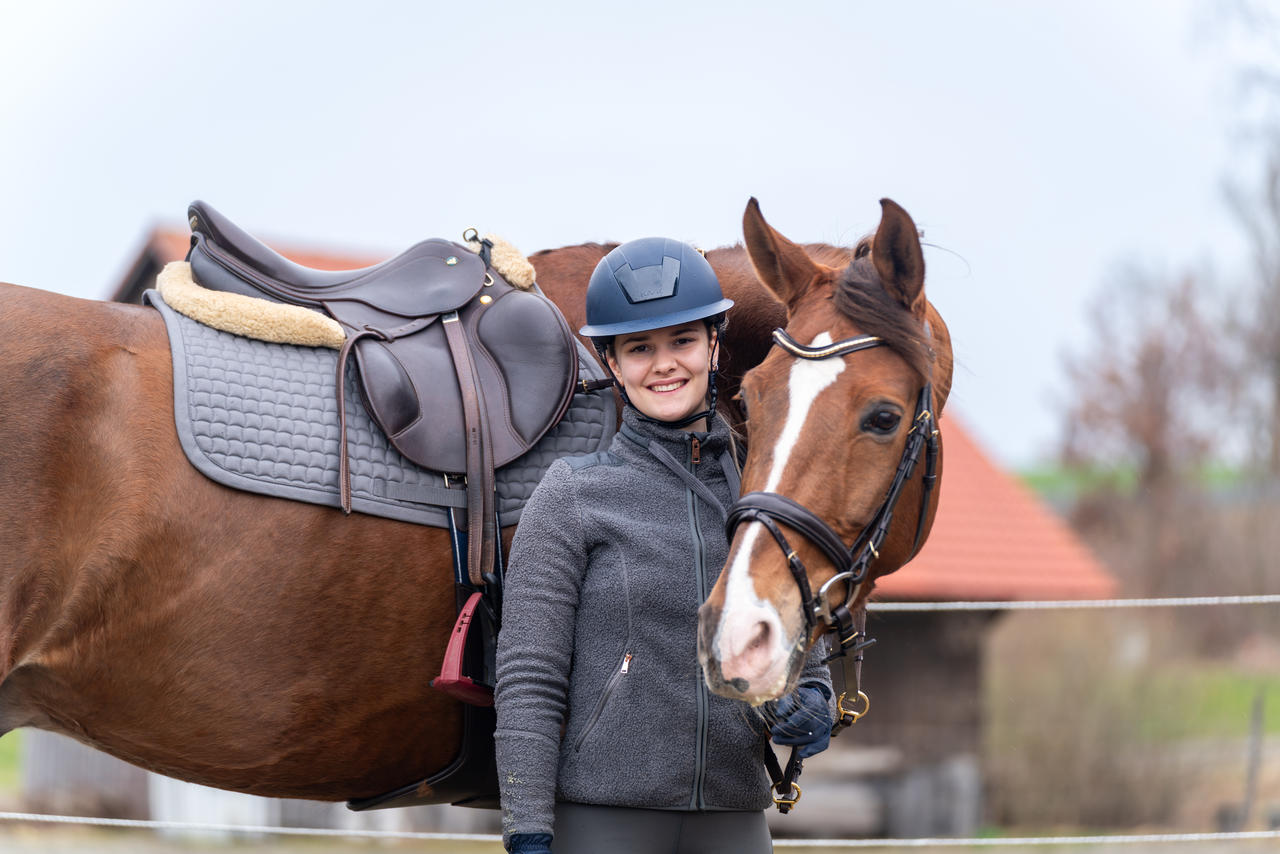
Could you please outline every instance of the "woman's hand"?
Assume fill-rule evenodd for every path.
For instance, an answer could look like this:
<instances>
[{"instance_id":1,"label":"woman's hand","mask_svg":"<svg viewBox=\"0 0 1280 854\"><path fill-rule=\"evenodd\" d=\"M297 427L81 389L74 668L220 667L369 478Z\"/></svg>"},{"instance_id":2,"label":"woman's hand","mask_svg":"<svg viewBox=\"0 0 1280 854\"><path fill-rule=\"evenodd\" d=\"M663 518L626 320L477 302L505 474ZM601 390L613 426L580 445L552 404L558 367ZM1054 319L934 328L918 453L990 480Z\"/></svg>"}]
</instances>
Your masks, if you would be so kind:
<instances>
[{"instance_id":1,"label":"woman's hand","mask_svg":"<svg viewBox=\"0 0 1280 854\"><path fill-rule=\"evenodd\" d=\"M776 705L776 721L771 731L774 743L782 745L799 747L799 757L804 760L828 748L833 721L829 703L831 694L826 685L818 682L807 682L799 685L794 692L780 699Z\"/></svg>"},{"instance_id":2,"label":"woman's hand","mask_svg":"<svg viewBox=\"0 0 1280 854\"><path fill-rule=\"evenodd\" d=\"M551 834L536 834L519 833L511 835L507 849L510 854L551 854L550 844L553 838Z\"/></svg>"}]
</instances>

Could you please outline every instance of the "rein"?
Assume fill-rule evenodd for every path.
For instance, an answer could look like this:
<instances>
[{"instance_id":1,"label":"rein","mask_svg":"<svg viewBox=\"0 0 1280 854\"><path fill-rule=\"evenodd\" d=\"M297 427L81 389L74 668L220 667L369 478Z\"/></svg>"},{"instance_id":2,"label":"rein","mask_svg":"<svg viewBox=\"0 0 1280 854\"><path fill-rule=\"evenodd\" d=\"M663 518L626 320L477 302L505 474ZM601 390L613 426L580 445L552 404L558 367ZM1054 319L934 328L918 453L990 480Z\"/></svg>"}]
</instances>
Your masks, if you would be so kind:
<instances>
[{"instance_id":1,"label":"rein","mask_svg":"<svg viewBox=\"0 0 1280 854\"><path fill-rule=\"evenodd\" d=\"M932 383L927 381L920 391L907 442L892 481L877 512L849 547L837 533L810 509L776 492L752 492L741 497L729 510L726 527L730 542L740 524L749 521L760 522L782 550L801 596L806 629L811 632L821 621L835 635L840 645L824 662L853 654L856 696L864 703L860 712L845 709L843 694L836 703L840 717L833 729L833 736L854 723L869 710L869 700L860 687L862 649L876 642L865 634L865 608L850 609L873 561L878 558L905 483L910 479L923 452L925 457L920 508L911 558L915 557L922 546L929 503L937 478L938 432L932 409ZM839 357L887 343L875 335L846 339L821 347L808 347L797 342L779 327L773 331L773 343L797 358L816 360ZM814 544L837 571L814 595L805 566L777 523L783 522ZM784 774L771 750L769 766L778 796L774 801L784 814L799 799L800 790L793 780L801 771L795 748ZM840 581L846 584L845 600L832 606L831 587Z\"/></svg>"}]
</instances>

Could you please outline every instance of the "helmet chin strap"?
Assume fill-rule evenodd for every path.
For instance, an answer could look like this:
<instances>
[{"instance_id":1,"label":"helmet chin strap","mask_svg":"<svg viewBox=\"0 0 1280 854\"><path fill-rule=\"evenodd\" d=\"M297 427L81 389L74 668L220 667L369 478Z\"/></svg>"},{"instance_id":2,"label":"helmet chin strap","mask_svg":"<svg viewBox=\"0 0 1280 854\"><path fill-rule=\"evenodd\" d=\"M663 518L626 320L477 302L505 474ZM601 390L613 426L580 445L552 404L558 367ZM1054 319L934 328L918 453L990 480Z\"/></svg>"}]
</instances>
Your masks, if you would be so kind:
<instances>
[{"instance_id":1,"label":"helmet chin strap","mask_svg":"<svg viewBox=\"0 0 1280 854\"><path fill-rule=\"evenodd\" d=\"M711 421L716 411L718 391L716 382L718 367L718 358L719 334L712 346L709 363L707 408L678 420L664 420L651 417L635 406L628 396L624 386L611 369L604 348L598 348L605 369L614 383L625 405L634 410L640 419L647 422L677 429L681 429L703 418L707 419L706 429L710 431Z\"/></svg>"}]
</instances>

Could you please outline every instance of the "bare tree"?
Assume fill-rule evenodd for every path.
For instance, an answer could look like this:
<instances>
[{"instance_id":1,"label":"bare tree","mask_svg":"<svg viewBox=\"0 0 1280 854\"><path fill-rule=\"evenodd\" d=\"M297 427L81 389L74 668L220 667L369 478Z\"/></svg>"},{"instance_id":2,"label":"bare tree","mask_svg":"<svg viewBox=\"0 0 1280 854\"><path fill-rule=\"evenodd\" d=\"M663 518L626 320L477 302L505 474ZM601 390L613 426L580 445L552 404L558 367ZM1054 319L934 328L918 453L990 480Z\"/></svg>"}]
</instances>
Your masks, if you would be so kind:
<instances>
[{"instance_id":1,"label":"bare tree","mask_svg":"<svg viewBox=\"0 0 1280 854\"><path fill-rule=\"evenodd\" d=\"M1229 207L1245 231L1252 251L1252 278L1247 295L1232 319L1232 326L1244 348L1241 377L1250 406L1254 432L1265 439L1255 448L1267 472L1273 477L1280 477L1280 135L1275 135L1267 151L1262 178L1256 189L1249 190L1236 183L1227 183L1226 194Z\"/></svg>"},{"instance_id":2,"label":"bare tree","mask_svg":"<svg viewBox=\"0 0 1280 854\"><path fill-rule=\"evenodd\" d=\"M1085 352L1065 357L1070 390L1065 413L1064 461L1068 464L1134 469L1139 494L1162 495L1189 471L1200 466L1230 428L1228 415L1234 401L1232 362L1221 324L1204 310L1198 280L1187 275L1169 285L1130 268L1096 296L1089 312L1093 338Z\"/></svg>"},{"instance_id":3,"label":"bare tree","mask_svg":"<svg viewBox=\"0 0 1280 854\"><path fill-rule=\"evenodd\" d=\"M1243 230L1251 251L1251 270L1244 295L1230 318L1230 330L1242 346L1240 370L1248 417L1254 434L1261 439L1251 445L1252 455L1270 477L1280 477L1280 17L1273 4L1259 0L1219 0L1212 13L1219 25L1218 37L1230 43L1234 57L1236 135L1244 156L1236 162L1257 163L1257 169L1227 179L1224 185L1227 205Z\"/></svg>"},{"instance_id":4,"label":"bare tree","mask_svg":"<svg viewBox=\"0 0 1280 854\"><path fill-rule=\"evenodd\" d=\"M1133 489L1102 484L1078 497L1071 521L1133 592L1145 595L1207 593L1205 567L1211 560L1212 525L1202 477L1203 466L1229 437L1234 422L1230 342L1222 332L1222 322L1207 311L1201 283L1190 275L1169 282L1128 268L1095 297L1090 310L1091 338L1085 350L1065 358L1069 387L1064 413L1063 462L1069 467L1133 474Z\"/></svg>"}]
</instances>

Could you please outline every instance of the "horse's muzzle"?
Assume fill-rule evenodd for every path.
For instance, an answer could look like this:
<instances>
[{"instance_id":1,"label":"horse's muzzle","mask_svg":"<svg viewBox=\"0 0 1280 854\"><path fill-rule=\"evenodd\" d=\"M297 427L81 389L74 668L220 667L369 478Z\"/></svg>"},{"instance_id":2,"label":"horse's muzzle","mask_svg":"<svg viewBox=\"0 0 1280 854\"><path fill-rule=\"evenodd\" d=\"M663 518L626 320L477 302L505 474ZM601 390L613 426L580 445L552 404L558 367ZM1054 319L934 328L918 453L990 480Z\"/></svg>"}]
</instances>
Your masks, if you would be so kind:
<instances>
[{"instance_id":1,"label":"horse's muzzle","mask_svg":"<svg viewBox=\"0 0 1280 854\"><path fill-rule=\"evenodd\" d=\"M714 693L756 705L780 697L798 678L798 665L803 653L803 638L787 639L781 621L775 612L765 609L752 609L751 613L727 612L708 603L703 605L699 613L698 654L708 688Z\"/></svg>"}]
</instances>

